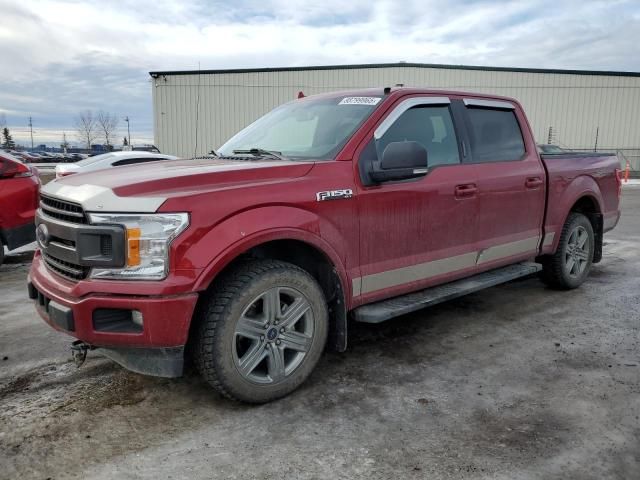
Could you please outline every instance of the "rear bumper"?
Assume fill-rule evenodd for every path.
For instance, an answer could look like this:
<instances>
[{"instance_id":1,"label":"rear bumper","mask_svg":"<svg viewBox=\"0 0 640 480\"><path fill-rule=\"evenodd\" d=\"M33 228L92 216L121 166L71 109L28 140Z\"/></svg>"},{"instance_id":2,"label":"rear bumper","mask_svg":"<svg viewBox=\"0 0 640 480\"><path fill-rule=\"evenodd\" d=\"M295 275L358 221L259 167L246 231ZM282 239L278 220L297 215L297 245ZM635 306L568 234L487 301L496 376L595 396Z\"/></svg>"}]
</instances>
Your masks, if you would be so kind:
<instances>
[{"instance_id":1,"label":"rear bumper","mask_svg":"<svg viewBox=\"0 0 640 480\"><path fill-rule=\"evenodd\" d=\"M10 228L4 229L1 231L3 239L6 243L9 250L15 249L33 242L36 240L35 231L35 223L32 221L22 225Z\"/></svg>"},{"instance_id":2,"label":"rear bumper","mask_svg":"<svg viewBox=\"0 0 640 480\"><path fill-rule=\"evenodd\" d=\"M28 280L29 297L35 301L37 311L44 321L54 328L95 347L102 347L104 354L127 368L140 373L164 376L179 376L182 372L183 349L187 341L192 315L198 298L198 293L165 296L111 295L91 294L81 298L74 298L56 289L42 273L41 256L36 256ZM122 312L136 312L137 323L120 318Z\"/></svg>"},{"instance_id":3,"label":"rear bumper","mask_svg":"<svg viewBox=\"0 0 640 480\"><path fill-rule=\"evenodd\" d=\"M606 213L603 218L603 232L607 232L615 228L617 225L621 216L621 210L617 210L612 212Z\"/></svg>"}]
</instances>

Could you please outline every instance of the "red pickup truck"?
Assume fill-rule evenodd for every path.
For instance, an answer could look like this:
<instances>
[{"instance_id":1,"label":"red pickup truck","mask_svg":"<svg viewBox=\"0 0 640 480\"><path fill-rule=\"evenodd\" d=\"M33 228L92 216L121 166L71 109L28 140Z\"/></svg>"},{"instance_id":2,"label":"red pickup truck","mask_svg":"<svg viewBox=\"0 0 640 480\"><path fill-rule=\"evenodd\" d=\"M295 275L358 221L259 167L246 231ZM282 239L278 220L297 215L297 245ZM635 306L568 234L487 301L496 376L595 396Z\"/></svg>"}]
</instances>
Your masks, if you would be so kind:
<instances>
[{"instance_id":1,"label":"red pickup truck","mask_svg":"<svg viewBox=\"0 0 640 480\"><path fill-rule=\"evenodd\" d=\"M537 272L551 286L564 289L579 287L602 255L603 234L618 223L621 188L618 159L610 154L539 155L525 114L517 100L469 93L403 88L384 88L311 96L282 105L241 131L209 157L120 168L56 180L45 186L36 220L38 246L30 273L28 289L42 317L53 327L77 338L76 349L99 348L108 356L133 371L160 376L181 376L186 358L191 358L206 381L225 396L249 402L267 402L293 391L308 377L326 346L344 352L347 344L347 320L378 322L461 295Z\"/></svg>"}]
</instances>

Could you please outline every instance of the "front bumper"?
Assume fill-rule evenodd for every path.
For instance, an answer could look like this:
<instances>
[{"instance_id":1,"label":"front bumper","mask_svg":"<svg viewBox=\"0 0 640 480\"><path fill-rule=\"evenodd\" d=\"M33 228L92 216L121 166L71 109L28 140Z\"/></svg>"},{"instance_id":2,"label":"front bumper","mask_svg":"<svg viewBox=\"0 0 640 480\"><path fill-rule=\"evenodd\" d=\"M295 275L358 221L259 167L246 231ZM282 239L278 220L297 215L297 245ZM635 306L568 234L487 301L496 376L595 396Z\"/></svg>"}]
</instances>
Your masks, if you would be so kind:
<instances>
[{"instance_id":1,"label":"front bumper","mask_svg":"<svg viewBox=\"0 0 640 480\"><path fill-rule=\"evenodd\" d=\"M187 341L190 324L198 297L197 293L160 296L142 295L102 294L92 293L80 298L76 298L56 287L51 273L46 268L40 255L35 255L28 281L29 297L35 300L37 310L44 321L54 328L96 347L104 348L104 354L126 367L140 373L164 376L178 376L182 370L183 349ZM138 311L142 318L142 325L133 330L127 325L113 323L106 326L98 321L97 311ZM131 282L133 290L136 282Z\"/></svg>"}]
</instances>

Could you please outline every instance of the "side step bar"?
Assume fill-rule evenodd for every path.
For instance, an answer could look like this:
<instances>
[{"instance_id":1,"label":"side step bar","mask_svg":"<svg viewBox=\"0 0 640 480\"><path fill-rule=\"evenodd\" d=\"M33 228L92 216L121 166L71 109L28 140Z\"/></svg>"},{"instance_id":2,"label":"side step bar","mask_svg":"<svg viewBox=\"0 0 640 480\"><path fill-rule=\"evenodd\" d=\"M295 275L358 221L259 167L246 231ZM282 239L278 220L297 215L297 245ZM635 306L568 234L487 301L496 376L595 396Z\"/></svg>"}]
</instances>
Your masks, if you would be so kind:
<instances>
[{"instance_id":1,"label":"side step bar","mask_svg":"<svg viewBox=\"0 0 640 480\"><path fill-rule=\"evenodd\" d=\"M367 323L377 323L455 298L539 272L542 268L540 264L529 262L524 262L493 270L455 281L408 294L359 307L354 310L355 321Z\"/></svg>"}]
</instances>

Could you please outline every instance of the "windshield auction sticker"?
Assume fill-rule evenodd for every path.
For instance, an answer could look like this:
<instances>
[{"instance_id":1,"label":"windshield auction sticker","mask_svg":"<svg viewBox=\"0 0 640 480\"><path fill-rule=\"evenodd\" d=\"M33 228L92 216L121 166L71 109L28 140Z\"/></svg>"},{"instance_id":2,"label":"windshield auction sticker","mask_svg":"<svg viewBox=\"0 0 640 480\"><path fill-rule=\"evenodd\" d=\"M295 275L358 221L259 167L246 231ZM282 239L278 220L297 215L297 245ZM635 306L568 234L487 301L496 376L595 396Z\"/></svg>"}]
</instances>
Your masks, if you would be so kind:
<instances>
[{"instance_id":1,"label":"windshield auction sticker","mask_svg":"<svg viewBox=\"0 0 640 480\"><path fill-rule=\"evenodd\" d=\"M339 103L339 105L376 105L382 99L378 97L344 97Z\"/></svg>"}]
</instances>

